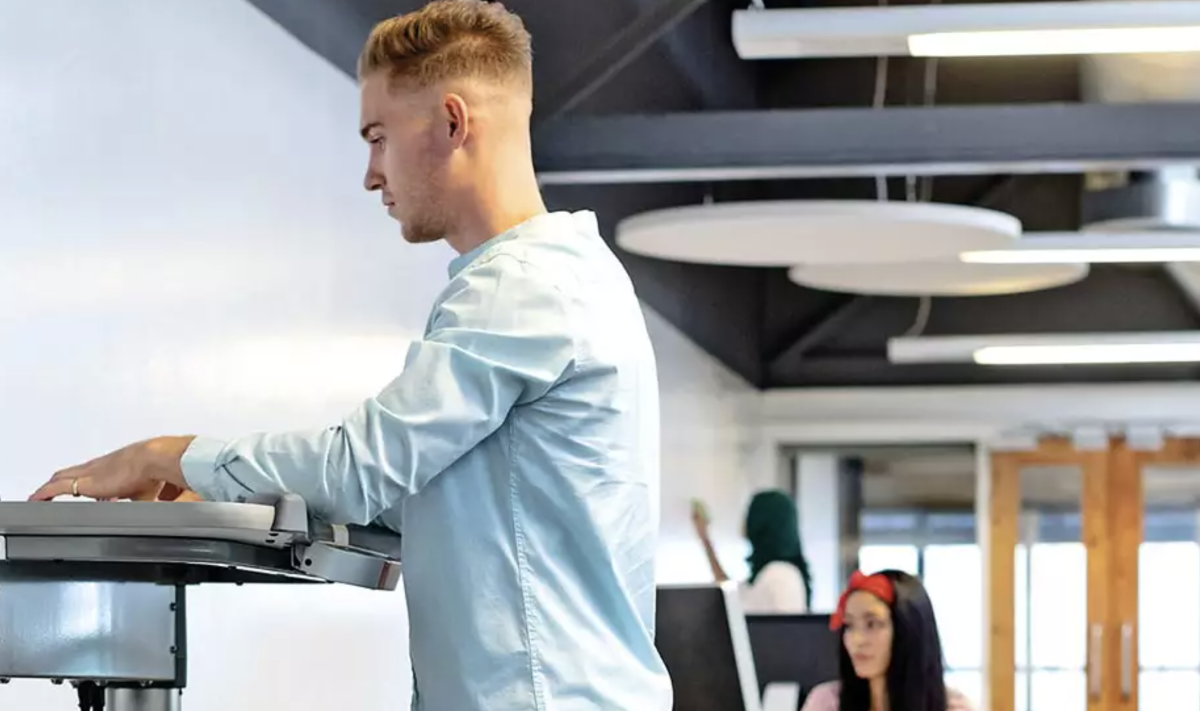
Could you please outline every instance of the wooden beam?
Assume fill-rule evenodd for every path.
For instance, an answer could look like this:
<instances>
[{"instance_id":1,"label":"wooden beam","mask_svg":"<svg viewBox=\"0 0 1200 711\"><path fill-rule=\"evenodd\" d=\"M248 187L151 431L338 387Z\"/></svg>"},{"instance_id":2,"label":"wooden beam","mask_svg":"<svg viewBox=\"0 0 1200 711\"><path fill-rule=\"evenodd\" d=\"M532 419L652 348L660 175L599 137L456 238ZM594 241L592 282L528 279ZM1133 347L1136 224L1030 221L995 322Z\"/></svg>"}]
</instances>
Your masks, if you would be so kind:
<instances>
[{"instance_id":1,"label":"wooden beam","mask_svg":"<svg viewBox=\"0 0 1200 711\"><path fill-rule=\"evenodd\" d=\"M1115 440L1110 449L1111 502L1112 556L1112 569L1108 584L1112 597L1112 607L1108 661L1105 671L1110 702L1107 708L1113 711L1138 711L1138 602L1139 552L1143 537L1144 496L1142 479L1144 466L1155 454L1131 451L1123 440Z\"/></svg>"},{"instance_id":2,"label":"wooden beam","mask_svg":"<svg viewBox=\"0 0 1200 711\"><path fill-rule=\"evenodd\" d=\"M1165 438L1162 446L1159 450L1143 452L1137 452L1139 464L1161 464L1181 466L1195 466L1200 465L1200 439L1194 438Z\"/></svg>"},{"instance_id":3,"label":"wooden beam","mask_svg":"<svg viewBox=\"0 0 1200 711\"><path fill-rule=\"evenodd\" d=\"M1021 453L998 452L992 454L991 463L989 497L989 531L986 541L988 616L990 633L985 658L987 674L988 704L989 711L1015 711L1015 553L1019 538Z\"/></svg>"}]
</instances>

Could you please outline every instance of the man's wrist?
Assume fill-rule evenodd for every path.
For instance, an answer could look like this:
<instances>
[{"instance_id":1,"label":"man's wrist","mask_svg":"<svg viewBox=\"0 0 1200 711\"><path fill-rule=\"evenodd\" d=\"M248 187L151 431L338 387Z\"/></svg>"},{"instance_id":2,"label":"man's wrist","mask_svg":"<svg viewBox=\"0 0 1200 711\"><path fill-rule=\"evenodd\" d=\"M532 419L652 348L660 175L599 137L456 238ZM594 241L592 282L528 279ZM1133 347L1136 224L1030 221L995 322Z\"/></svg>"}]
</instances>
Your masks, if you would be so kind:
<instances>
[{"instance_id":1,"label":"man's wrist","mask_svg":"<svg viewBox=\"0 0 1200 711\"><path fill-rule=\"evenodd\" d=\"M150 479L171 484L181 489L187 489L187 483L182 471L181 460L195 436L169 436L154 438L145 442L143 447L145 472Z\"/></svg>"}]
</instances>

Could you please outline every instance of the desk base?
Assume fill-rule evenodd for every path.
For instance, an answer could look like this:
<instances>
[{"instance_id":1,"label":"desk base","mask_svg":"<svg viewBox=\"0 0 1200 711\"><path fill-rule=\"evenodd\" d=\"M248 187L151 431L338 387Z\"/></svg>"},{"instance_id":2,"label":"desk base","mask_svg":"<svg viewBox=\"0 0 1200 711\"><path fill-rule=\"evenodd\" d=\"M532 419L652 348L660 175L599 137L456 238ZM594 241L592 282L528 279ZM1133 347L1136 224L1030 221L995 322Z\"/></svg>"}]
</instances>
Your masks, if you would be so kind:
<instances>
[{"instance_id":1,"label":"desk base","mask_svg":"<svg viewBox=\"0 0 1200 711\"><path fill-rule=\"evenodd\" d=\"M0 502L0 685L13 678L39 678L74 687L80 709L116 711L179 711L186 682L186 587L205 583L341 583L374 590L393 590L399 585L401 540L395 533L371 527L335 526L310 518L302 498L290 494L242 503Z\"/></svg>"},{"instance_id":2,"label":"desk base","mask_svg":"<svg viewBox=\"0 0 1200 711\"><path fill-rule=\"evenodd\" d=\"M147 682L180 686L186 683L185 587L147 583L99 582L82 581L56 582L0 581L0 678L40 678L141 684Z\"/></svg>"},{"instance_id":3,"label":"desk base","mask_svg":"<svg viewBox=\"0 0 1200 711\"><path fill-rule=\"evenodd\" d=\"M163 689L109 688L106 692L106 707L108 711L181 711L181 691L177 689Z\"/></svg>"}]
</instances>

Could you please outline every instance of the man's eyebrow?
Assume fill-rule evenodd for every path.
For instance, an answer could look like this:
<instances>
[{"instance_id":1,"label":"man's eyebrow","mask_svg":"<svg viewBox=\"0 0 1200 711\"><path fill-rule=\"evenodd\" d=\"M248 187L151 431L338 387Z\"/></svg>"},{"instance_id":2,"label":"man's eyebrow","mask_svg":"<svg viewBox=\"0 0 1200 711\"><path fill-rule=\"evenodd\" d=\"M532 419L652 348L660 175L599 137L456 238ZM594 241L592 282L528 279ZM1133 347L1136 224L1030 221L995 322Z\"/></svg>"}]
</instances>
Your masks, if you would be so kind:
<instances>
[{"instance_id":1,"label":"man's eyebrow","mask_svg":"<svg viewBox=\"0 0 1200 711\"><path fill-rule=\"evenodd\" d=\"M369 134L371 130L381 127L381 123L377 121L373 121L366 124L361 127L360 132L360 136L365 140L367 139Z\"/></svg>"}]
</instances>

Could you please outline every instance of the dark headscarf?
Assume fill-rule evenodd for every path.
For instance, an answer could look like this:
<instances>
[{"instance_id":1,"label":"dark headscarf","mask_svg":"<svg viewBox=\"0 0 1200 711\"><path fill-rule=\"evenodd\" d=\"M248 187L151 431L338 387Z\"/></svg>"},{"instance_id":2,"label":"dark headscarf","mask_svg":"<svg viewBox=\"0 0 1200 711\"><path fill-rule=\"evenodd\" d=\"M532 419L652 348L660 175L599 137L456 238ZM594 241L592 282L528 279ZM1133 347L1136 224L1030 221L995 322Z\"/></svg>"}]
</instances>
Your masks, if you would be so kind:
<instances>
[{"instance_id":1,"label":"dark headscarf","mask_svg":"<svg viewBox=\"0 0 1200 711\"><path fill-rule=\"evenodd\" d=\"M750 583L754 582L760 572L770 563L780 561L791 563L798 568L806 587L806 604L811 608L812 586L811 574L801 546L795 502L785 492L773 490L759 492L752 499L747 512L745 527L746 536L751 545L751 554L747 559L750 566Z\"/></svg>"}]
</instances>

